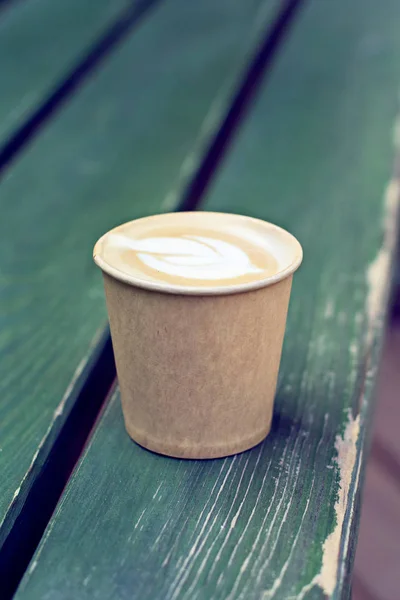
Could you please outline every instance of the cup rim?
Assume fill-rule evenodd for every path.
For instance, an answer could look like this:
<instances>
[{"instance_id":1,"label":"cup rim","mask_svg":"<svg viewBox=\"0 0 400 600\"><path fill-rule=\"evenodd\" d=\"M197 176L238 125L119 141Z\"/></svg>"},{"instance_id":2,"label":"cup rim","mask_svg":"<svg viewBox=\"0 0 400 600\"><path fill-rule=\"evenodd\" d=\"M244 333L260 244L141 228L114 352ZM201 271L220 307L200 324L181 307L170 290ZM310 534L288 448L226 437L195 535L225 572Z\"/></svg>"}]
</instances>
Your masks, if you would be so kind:
<instances>
[{"instance_id":1,"label":"cup rim","mask_svg":"<svg viewBox=\"0 0 400 600\"><path fill-rule=\"evenodd\" d=\"M295 236L283 228L264 220L249 216L232 213L226 213L210 211L185 211L173 213L163 213L132 220L124 223L110 230L100 237L94 246L93 255L94 261L103 272L116 279L131 286L158 292L176 295L208 296L227 295L254 290L270 286L285 279L294 273L302 263L303 255L302 246ZM169 215L193 215L200 212L219 217L227 217L254 222L276 232L285 238L292 248L293 259L288 266L274 274L255 281L238 283L227 285L210 285L206 287L202 286L187 286L179 284L171 284L167 282L143 279L137 276L123 272L109 263L101 257L100 248L104 239L112 232L124 225Z\"/></svg>"}]
</instances>

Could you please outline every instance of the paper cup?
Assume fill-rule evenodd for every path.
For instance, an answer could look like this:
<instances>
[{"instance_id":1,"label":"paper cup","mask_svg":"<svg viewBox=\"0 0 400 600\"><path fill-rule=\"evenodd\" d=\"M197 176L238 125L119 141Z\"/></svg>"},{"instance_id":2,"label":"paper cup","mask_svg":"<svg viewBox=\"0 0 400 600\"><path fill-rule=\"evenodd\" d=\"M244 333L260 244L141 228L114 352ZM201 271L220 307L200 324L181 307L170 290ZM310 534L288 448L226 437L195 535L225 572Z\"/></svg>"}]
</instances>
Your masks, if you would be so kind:
<instances>
[{"instance_id":1,"label":"paper cup","mask_svg":"<svg viewBox=\"0 0 400 600\"><path fill-rule=\"evenodd\" d=\"M95 246L94 259L103 271L106 298L126 429L134 440L149 450L179 458L213 458L226 456L249 449L263 440L269 432L293 274L303 260L301 246L291 234L269 223L236 215L194 212L160 215L125 224L102 237ZM239 231L240 227L255 229L270 251L279 258L278 272L252 281L245 280L223 286L218 280L202 286L188 285L178 279L174 282L149 279L116 265L107 249L108 236L156 225L180 223L182 227L194 224L204 226L212 221L214 231L227 226L227 220Z\"/></svg>"}]
</instances>

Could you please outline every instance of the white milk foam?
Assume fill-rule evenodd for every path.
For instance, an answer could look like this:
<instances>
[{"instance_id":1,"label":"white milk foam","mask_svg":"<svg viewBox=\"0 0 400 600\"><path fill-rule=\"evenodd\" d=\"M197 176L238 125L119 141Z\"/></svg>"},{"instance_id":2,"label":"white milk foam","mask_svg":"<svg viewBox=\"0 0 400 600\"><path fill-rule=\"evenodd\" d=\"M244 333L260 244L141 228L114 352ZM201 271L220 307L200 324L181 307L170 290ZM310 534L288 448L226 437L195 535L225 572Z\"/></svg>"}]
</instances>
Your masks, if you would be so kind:
<instances>
[{"instance_id":1,"label":"white milk foam","mask_svg":"<svg viewBox=\"0 0 400 600\"><path fill-rule=\"evenodd\" d=\"M269 285L285 277L288 272L293 272L301 262L302 253L299 243L288 233L278 227L260 220L238 215L195 211L156 215L125 223L111 230L99 239L94 248L94 261L109 275L127 283L141 287L173 293L196 294L233 293Z\"/></svg>"},{"instance_id":2,"label":"white milk foam","mask_svg":"<svg viewBox=\"0 0 400 600\"><path fill-rule=\"evenodd\" d=\"M252 263L251 259L243 249L232 243L211 237L196 235L183 235L179 237L150 237L143 239L133 239L125 235L115 234L108 237L108 244L122 250L130 250L135 252L137 257L143 264L157 272L172 276L193 279L215 281L235 278L256 273L260 273L264 270Z\"/></svg>"}]
</instances>

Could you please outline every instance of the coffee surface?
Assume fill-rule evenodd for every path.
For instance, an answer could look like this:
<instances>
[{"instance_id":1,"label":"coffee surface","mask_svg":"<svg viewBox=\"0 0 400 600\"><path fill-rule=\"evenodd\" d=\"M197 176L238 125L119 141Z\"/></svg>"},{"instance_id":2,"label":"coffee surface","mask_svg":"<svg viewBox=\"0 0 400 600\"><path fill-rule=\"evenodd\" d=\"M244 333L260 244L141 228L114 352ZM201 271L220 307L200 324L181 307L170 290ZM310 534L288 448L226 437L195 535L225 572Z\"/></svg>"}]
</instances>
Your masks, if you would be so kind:
<instances>
[{"instance_id":1,"label":"coffee surface","mask_svg":"<svg viewBox=\"0 0 400 600\"><path fill-rule=\"evenodd\" d=\"M100 239L95 248L95 259L106 271L105 264L113 270L113 274L118 277L118 273L133 283L142 284L146 287L146 283L191 289L221 288L261 281L274 276L284 267L281 263L278 246L274 245L273 235L268 237L268 225L260 221L236 215L194 212L159 215L130 222L113 229Z\"/></svg>"}]
</instances>

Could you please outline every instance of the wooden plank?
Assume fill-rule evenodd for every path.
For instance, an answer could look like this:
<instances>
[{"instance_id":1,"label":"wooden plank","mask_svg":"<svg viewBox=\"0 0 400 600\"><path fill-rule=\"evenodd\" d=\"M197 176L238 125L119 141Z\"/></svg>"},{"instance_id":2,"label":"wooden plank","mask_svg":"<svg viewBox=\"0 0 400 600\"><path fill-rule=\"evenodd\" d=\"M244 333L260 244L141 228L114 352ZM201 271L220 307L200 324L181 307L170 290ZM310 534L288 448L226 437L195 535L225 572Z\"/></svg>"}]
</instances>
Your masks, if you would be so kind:
<instances>
[{"instance_id":1,"label":"wooden plank","mask_svg":"<svg viewBox=\"0 0 400 600\"><path fill-rule=\"evenodd\" d=\"M385 0L384 5L373 0L315 0L306 7L261 94L205 204L207 209L241 211L276 222L291 229L304 244L304 264L295 279L272 432L263 444L249 452L224 460L184 462L149 453L131 442L125 432L117 392L113 396L62 499L16 596L17 600L44 598L126 598L182 600L231 600L348 598L358 519L358 510L366 441L370 428L372 395L380 349L395 234L399 186L392 176L393 140L398 106L400 43L397 24L400 17L398 0Z\"/></svg>"},{"instance_id":2,"label":"wooden plank","mask_svg":"<svg viewBox=\"0 0 400 600\"><path fill-rule=\"evenodd\" d=\"M93 351L93 337L106 325L101 276L92 260L92 246L101 233L120 222L175 205L178 194L170 191L184 185L216 131L249 60L281 5L278 0L226 0L216 3L212 0L195 3L177 0L161 5L114 54L31 144L4 176L1 187L0 208L4 217L0 222L0 257L2 306L0 348L0 379L2 383L2 401L0 405L0 470L2 477L0 500L0 547L5 550L2 556L8 565L13 563L9 556L18 555L14 544L26 546L26 539L18 527L34 526L45 506L39 498L50 494L45 485L53 489L54 479L44 477L55 442L70 418ZM34 519L22 518L35 482L36 509L30 507L29 514L37 513Z\"/></svg>"},{"instance_id":3,"label":"wooden plank","mask_svg":"<svg viewBox=\"0 0 400 600\"><path fill-rule=\"evenodd\" d=\"M0 16L0 63L1 83L0 106L0 146L40 103L52 92L54 88L65 76L85 55L96 40L118 16L124 12L130 4L129 0L118 0L111 2L107 0L90 0L83 2L79 0L29 0L8 5L6 10Z\"/></svg>"}]
</instances>

